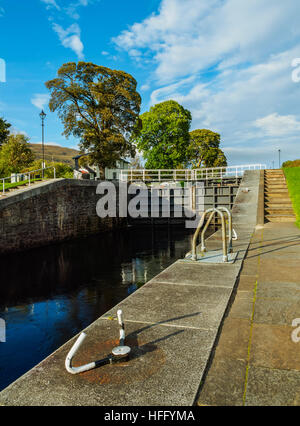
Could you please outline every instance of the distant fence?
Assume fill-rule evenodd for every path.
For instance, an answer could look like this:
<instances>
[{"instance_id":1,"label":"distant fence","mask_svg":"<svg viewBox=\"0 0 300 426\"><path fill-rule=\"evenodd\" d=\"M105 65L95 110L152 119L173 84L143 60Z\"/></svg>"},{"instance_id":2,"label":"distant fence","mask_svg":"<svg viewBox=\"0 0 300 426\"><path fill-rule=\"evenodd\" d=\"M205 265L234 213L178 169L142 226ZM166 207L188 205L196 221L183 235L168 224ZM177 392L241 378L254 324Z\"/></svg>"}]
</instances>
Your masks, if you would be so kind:
<instances>
[{"instance_id":1,"label":"distant fence","mask_svg":"<svg viewBox=\"0 0 300 426\"><path fill-rule=\"evenodd\" d=\"M192 181L234 178L242 177L246 170L259 170L266 169L266 164L251 164L249 165L243 165L211 168L189 169L134 169L120 170L119 180L124 182L129 181L159 182L166 181Z\"/></svg>"},{"instance_id":2,"label":"distant fence","mask_svg":"<svg viewBox=\"0 0 300 426\"><path fill-rule=\"evenodd\" d=\"M11 176L3 178L0 178L0 181L2 181L2 194L4 195L7 188L7 184L17 184L18 182L22 183L27 181L29 186L30 186L32 181L37 178L37 176L43 178L43 174L46 169L53 169L53 177L55 180L56 176L56 171L55 167L51 166L44 168L26 172L13 174ZM42 176L37 175L38 172L42 172Z\"/></svg>"}]
</instances>

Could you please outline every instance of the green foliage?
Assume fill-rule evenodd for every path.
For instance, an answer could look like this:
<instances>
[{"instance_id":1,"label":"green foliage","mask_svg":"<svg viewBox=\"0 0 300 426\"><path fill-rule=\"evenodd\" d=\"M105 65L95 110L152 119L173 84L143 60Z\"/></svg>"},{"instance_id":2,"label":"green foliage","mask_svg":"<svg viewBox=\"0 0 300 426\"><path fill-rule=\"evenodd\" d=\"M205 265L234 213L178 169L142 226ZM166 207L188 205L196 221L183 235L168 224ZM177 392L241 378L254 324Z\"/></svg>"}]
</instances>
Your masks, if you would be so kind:
<instances>
[{"instance_id":1,"label":"green foliage","mask_svg":"<svg viewBox=\"0 0 300 426\"><path fill-rule=\"evenodd\" d=\"M58 71L58 77L45 83L51 94L49 105L50 111L57 111L64 126L64 134L67 138L71 135L80 138L80 151L89 153L93 164L98 164L101 168L114 166L116 161L127 155L134 156L135 148L130 139L131 134L136 127L140 110L141 98L136 90L137 82L130 74L122 71L114 70L91 63L80 62L78 63L65 63Z\"/></svg>"},{"instance_id":2,"label":"green foliage","mask_svg":"<svg viewBox=\"0 0 300 426\"><path fill-rule=\"evenodd\" d=\"M27 185L29 183L29 179L26 180L13 183L5 183L4 187L5 191L9 189L16 188ZM36 179L30 179L30 183L43 180L40 178ZM2 183L0 187L2 191Z\"/></svg>"},{"instance_id":3,"label":"green foliage","mask_svg":"<svg viewBox=\"0 0 300 426\"><path fill-rule=\"evenodd\" d=\"M190 132L190 144L188 148L188 160L187 165L194 167L192 168L209 167L218 167L227 166L227 162L224 152L219 148L220 142L220 134L211 131L206 129L197 129Z\"/></svg>"},{"instance_id":4,"label":"green foliage","mask_svg":"<svg viewBox=\"0 0 300 426\"><path fill-rule=\"evenodd\" d=\"M2 118L0 118L0 146L1 148L2 144L6 142L10 132L9 131L10 126L11 128L11 124L7 122L7 121Z\"/></svg>"},{"instance_id":5,"label":"green foliage","mask_svg":"<svg viewBox=\"0 0 300 426\"><path fill-rule=\"evenodd\" d=\"M12 173L17 173L21 172L23 168L31 165L34 160L34 155L29 146L28 141L30 139L21 134L15 135L10 135L2 146L0 153L0 177L8 177Z\"/></svg>"},{"instance_id":6,"label":"green foliage","mask_svg":"<svg viewBox=\"0 0 300 426\"><path fill-rule=\"evenodd\" d=\"M300 228L300 167L295 167L289 166L291 167L287 167L283 168L286 179L290 197L292 201L293 206L296 216L296 223L299 228Z\"/></svg>"},{"instance_id":7,"label":"green foliage","mask_svg":"<svg viewBox=\"0 0 300 426\"><path fill-rule=\"evenodd\" d=\"M190 112L173 100L169 100L155 105L151 107L149 112L144 113L140 117L142 124L142 128L133 136L139 150L141 150L146 161L145 167L151 169L173 169L179 167L186 159L186 154L189 143L189 130L192 118Z\"/></svg>"},{"instance_id":8,"label":"green foliage","mask_svg":"<svg viewBox=\"0 0 300 426\"><path fill-rule=\"evenodd\" d=\"M293 167L300 167L300 159L298 159L296 160L283 162L282 167L282 168Z\"/></svg>"},{"instance_id":9,"label":"green foliage","mask_svg":"<svg viewBox=\"0 0 300 426\"><path fill-rule=\"evenodd\" d=\"M45 166L44 175L45 178L53 178L54 176L54 172L53 167L55 167L56 177L57 178L73 178L73 168L67 164L66 163L54 162L45 162ZM40 177L42 174L42 160L36 160L28 167L23 169L22 172L26 173L27 172L37 170L39 171L34 174L31 174L31 177L39 175Z\"/></svg>"}]
</instances>

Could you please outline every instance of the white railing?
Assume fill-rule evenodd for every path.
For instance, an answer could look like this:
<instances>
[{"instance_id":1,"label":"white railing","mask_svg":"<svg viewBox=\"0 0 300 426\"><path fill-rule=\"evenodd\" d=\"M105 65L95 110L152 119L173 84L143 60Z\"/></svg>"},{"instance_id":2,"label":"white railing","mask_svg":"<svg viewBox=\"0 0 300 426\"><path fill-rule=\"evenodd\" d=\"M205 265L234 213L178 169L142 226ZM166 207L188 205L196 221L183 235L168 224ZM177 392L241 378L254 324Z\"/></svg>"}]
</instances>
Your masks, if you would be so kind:
<instances>
[{"instance_id":1,"label":"white railing","mask_svg":"<svg viewBox=\"0 0 300 426\"><path fill-rule=\"evenodd\" d=\"M147 181L151 182L156 181L160 182L163 181L193 181L215 179L237 178L242 176L246 170L259 170L266 169L266 164L251 164L247 165L231 166L210 168L188 169L134 169L120 170L120 181Z\"/></svg>"},{"instance_id":2,"label":"white railing","mask_svg":"<svg viewBox=\"0 0 300 426\"><path fill-rule=\"evenodd\" d=\"M31 175L33 174L41 171L43 173L47 169L52 169L53 167L53 172L54 180L56 177L56 171L55 167L51 166L47 167L22 173L17 173L13 175L17 175L15 176L22 175L23 177L23 179L14 183L18 184L16 183L20 182L20 183L28 180L28 184L30 187L32 180ZM5 182L6 180L10 180L10 184L11 182L12 176L8 176L10 177L0 178L0 181L2 181L2 195L5 195ZM43 179L43 177L40 178Z\"/></svg>"}]
</instances>

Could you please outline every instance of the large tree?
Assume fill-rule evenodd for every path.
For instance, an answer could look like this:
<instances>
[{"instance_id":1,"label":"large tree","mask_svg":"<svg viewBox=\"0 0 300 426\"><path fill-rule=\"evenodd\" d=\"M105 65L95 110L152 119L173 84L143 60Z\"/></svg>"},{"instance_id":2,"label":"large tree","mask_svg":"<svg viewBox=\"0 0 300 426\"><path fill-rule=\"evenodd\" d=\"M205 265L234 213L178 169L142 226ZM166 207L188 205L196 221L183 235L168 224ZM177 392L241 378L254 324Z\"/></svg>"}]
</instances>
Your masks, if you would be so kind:
<instances>
[{"instance_id":1,"label":"large tree","mask_svg":"<svg viewBox=\"0 0 300 426\"><path fill-rule=\"evenodd\" d=\"M187 164L193 168L208 167L219 167L227 165L227 161L224 152L219 148L220 142L220 134L214 132L210 130L204 129L197 129L190 132L190 144L188 150L188 160Z\"/></svg>"},{"instance_id":2,"label":"large tree","mask_svg":"<svg viewBox=\"0 0 300 426\"><path fill-rule=\"evenodd\" d=\"M0 147L1 147L3 143L7 140L8 137L10 132L9 129L11 126L11 124L9 123L4 119L0 117Z\"/></svg>"},{"instance_id":3,"label":"large tree","mask_svg":"<svg viewBox=\"0 0 300 426\"><path fill-rule=\"evenodd\" d=\"M186 159L186 155L189 144L189 130L192 118L190 112L182 106L173 100L169 100L155 105L150 108L149 112L146 112L140 116L142 127L135 138L138 149L142 151L144 159L146 160L145 168L154 169L171 169L178 168Z\"/></svg>"},{"instance_id":4,"label":"large tree","mask_svg":"<svg viewBox=\"0 0 300 426\"><path fill-rule=\"evenodd\" d=\"M16 134L18 135L11 134L8 138L6 142L2 145L2 149L0 151L0 175L3 177L9 176L12 173L17 173L21 172L25 168L29 167L33 162L35 157L28 143L29 139L22 134Z\"/></svg>"},{"instance_id":5,"label":"large tree","mask_svg":"<svg viewBox=\"0 0 300 426\"><path fill-rule=\"evenodd\" d=\"M71 135L80 138L80 150L89 154L89 159L101 167L114 166L116 161L125 155L134 156L135 148L130 139L131 133L137 125L140 110L141 98L136 90L137 82L131 75L123 71L114 70L91 63L81 62L77 63L66 63L59 69L57 78L46 82L46 86L51 92L49 107L51 111L57 111L64 125L64 134L67 138Z\"/></svg>"}]
</instances>

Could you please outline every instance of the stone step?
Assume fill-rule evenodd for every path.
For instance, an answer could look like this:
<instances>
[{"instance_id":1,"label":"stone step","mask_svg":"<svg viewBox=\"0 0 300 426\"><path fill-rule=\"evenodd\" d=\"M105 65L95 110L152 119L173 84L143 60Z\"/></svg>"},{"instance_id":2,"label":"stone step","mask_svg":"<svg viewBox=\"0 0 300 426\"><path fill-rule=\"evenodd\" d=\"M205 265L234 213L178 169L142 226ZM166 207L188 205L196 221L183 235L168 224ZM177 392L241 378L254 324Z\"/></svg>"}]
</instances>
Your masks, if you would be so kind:
<instances>
[{"instance_id":1,"label":"stone step","mask_svg":"<svg viewBox=\"0 0 300 426\"><path fill-rule=\"evenodd\" d=\"M268 194L288 194L289 192L287 188L286 187L284 188L265 188L265 192L266 196Z\"/></svg>"},{"instance_id":2,"label":"stone step","mask_svg":"<svg viewBox=\"0 0 300 426\"><path fill-rule=\"evenodd\" d=\"M266 177L265 179L265 183L268 182L286 182L285 178L284 177L280 177L274 178Z\"/></svg>"},{"instance_id":3,"label":"stone step","mask_svg":"<svg viewBox=\"0 0 300 426\"><path fill-rule=\"evenodd\" d=\"M279 215L281 214L275 215L275 214L273 215L266 215L265 218L270 222L295 222L296 219L295 216L289 215Z\"/></svg>"},{"instance_id":4,"label":"stone step","mask_svg":"<svg viewBox=\"0 0 300 426\"><path fill-rule=\"evenodd\" d=\"M269 178L265 179L265 184L286 184L286 180L283 178Z\"/></svg>"},{"instance_id":5,"label":"stone step","mask_svg":"<svg viewBox=\"0 0 300 426\"><path fill-rule=\"evenodd\" d=\"M285 176L283 175L265 175L264 177L265 181L267 179L285 179Z\"/></svg>"},{"instance_id":6,"label":"stone step","mask_svg":"<svg viewBox=\"0 0 300 426\"><path fill-rule=\"evenodd\" d=\"M293 204L288 202L280 203L275 203L272 201L265 201L265 208L278 208L291 209L293 208Z\"/></svg>"},{"instance_id":7,"label":"stone step","mask_svg":"<svg viewBox=\"0 0 300 426\"><path fill-rule=\"evenodd\" d=\"M265 186L266 191L267 190L276 189L287 189L287 188L286 184L275 184L271 183L273 184L269 184Z\"/></svg>"},{"instance_id":8,"label":"stone step","mask_svg":"<svg viewBox=\"0 0 300 426\"><path fill-rule=\"evenodd\" d=\"M265 176L285 176L283 172L275 171L277 172L271 172L267 171L269 172L265 172Z\"/></svg>"},{"instance_id":9,"label":"stone step","mask_svg":"<svg viewBox=\"0 0 300 426\"><path fill-rule=\"evenodd\" d=\"M266 208L265 209L265 213L269 215L275 215L294 216L294 212L293 208L279 207L268 207Z\"/></svg>"},{"instance_id":10,"label":"stone step","mask_svg":"<svg viewBox=\"0 0 300 426\"><path fill-rule=\"evenodd\" d=\"M278 197L267 197L267 199L265 199L265 204L270 205L275 205L275 206L279 204L279 205L283 204L288 206L292 206L292 202L291 202L290 198Z\"/></svg>"}]
</instances>

